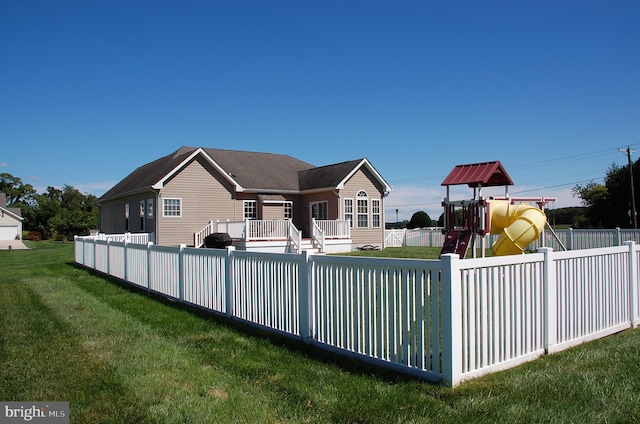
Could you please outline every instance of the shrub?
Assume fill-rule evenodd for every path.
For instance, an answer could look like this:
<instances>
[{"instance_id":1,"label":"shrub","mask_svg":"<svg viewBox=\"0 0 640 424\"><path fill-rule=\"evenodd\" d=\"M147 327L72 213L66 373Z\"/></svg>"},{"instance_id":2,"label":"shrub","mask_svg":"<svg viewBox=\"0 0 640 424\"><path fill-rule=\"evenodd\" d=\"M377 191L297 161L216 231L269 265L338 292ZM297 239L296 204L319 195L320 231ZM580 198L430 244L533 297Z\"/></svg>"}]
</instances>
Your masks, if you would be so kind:
<instances>
[{"instance_id":1,"label":"shrub","mask_svg":"<svg viewBox=\"0 0 640 424\"><path fill-rule=\"evenodd\" d=\"M35 231L31 230L33 231L29 231L27 236L26 239L32 241L38 241L42 240L42 235L39 231Z\"/></svg>"}]
</instances>

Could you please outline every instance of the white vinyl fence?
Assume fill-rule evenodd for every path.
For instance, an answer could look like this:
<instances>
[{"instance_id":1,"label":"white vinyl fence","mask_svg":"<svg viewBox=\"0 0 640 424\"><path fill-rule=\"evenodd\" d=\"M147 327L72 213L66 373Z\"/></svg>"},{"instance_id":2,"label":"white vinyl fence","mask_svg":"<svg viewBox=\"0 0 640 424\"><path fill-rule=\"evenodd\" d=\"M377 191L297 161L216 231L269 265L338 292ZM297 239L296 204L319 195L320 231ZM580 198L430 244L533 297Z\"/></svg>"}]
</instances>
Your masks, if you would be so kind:
<instances>
[{"instance_id":1,"label":"white vinyl fence","mask_svg":"<svg viewBox=\"0 0 640 424\"><path fill-rule=\"evenodd\" d=\"M571 250L618 246L622 245L624 241L632 240L640 244L640 230L632 229L570 229L555 230L555 234L547 228L539 240L532 242L529 247L532 251L544 246L553 247L555 251L566 250ZM384 247L418 246L423 247L442 247L445 239L442 227L428 227L430 228L406 229L397 229L385 230L385 240ZM488 248L498 239L498 235L487 235L485 244ZM481 237L477 235L476 246L480 246Z\"/></svg>"},{"instance_id":2,"label":"white vinyl fence","mask_svg":"<svg viewBox=\"0 0 640 424\"><path fill-rule=\"evenodd\" d=\"M237 251L230 247L224 250L169 247L76 237L75 242L75 261L84 266L182 302L338 353L451 386L470 378L504 369L565 348L638 325L639 247L631 241L617 247L556 252L549 248L542 248L535 254L459 260L458 255L445 255L439 260L371 258L301 254L280 254Z\"/></svg>"}]
</instances>

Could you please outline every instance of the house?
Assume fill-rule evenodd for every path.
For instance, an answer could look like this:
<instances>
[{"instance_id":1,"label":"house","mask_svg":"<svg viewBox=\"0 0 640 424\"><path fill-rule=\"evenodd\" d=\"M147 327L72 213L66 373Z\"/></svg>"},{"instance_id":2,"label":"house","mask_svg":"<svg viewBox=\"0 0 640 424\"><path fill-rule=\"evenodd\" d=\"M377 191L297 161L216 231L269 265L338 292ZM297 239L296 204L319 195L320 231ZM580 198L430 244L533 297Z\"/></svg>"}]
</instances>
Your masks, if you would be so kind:
<instances>
[{"instance_id":1,"label":"house","mask_svg":"<svg viewBox=\"0 0 640 424\"><path fill-rule=\"evenodd\" d=\"M262 243L264 251L277 251L282 246L301 245L294 235L298 234L299 239L314 239L316 243L339 244L342 251L365 245L384 246L384 198L392 189L366 158L318 167L287 155L195 147L183 147L170 154L138 168L98 199L100 210L100 233L153 233L155 244L166 245L184 244L201 248L202 236L214 232L223 232L231 235L237 248L250 250ZM272 246L279 245L275 250L266 248Z\"/></svg>"},{"instance_id":2,"label":"house","mask_svg":"<svg viewBox=\"0 0 640 424\"><path fill-rule=\"evenodd\" d=\"M22 222L23 220L20 208L7 207L7 199L5 193L0 193L0 241L3 247L11 245L14 248L24 247L21 242L14 242L20 240L22 232Z\"/></svg>"}]
</instances>

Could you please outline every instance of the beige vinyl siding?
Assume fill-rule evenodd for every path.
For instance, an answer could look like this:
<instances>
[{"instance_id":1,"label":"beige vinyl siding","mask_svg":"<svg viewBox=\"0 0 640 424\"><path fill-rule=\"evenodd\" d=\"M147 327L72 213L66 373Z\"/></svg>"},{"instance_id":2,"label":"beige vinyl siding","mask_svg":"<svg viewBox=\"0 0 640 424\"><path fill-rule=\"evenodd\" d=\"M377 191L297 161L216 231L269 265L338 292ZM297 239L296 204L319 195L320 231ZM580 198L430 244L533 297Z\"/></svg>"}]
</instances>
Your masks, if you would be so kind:
<instances>
[{"instance_id":1,"label":"beige vinyl siding","mask_svg":"<svg viewBox=\"0 0 640 424\"><path fill-rule=\"evenodd\" d=\"M276 204L270 203L264 203L262 206L263 209L262 214L264 220L279 220L284 219L284 205L281 203Z\"/></svg>"},{"instance_id":2,"label":"beige vinyl siding","mask_svg":"<svg viewBox=\"0 0 640 424\"><path fill-rule=\"evenodd\" d=\"M351 229L351 235L354 245L374 244L382 247L384 242L384 206L382 194L382 189L373 177L366 169L360 168L345 185L344 189L340 191L341 200L347 198L353 199L353 205L354 225ZM357 193L363 189L368 195L368 224L369 228L357 228ZM372 228L373 221L372 216L372 199L380 199L380 228ZM343 205L341 203L340 208L341 215L338 219L343 219L342 212Z\"/></svg>"},{"instance_id":3,"label":"beige vinyl siding","mask_svg":"<svg viewBox=\"0 0 640 424\"><path fill-rule=\"evenodd\" d=\"M198 156L167 182L161 191L161 196L158 200L157 210L158 228L158 238L157 243L163 245L193 244L194 233L205 227L209 221L235 219L234 203L228 182L222 178L212 166L200 156ZM164 198L181 199L181 217L163 217L163 202Z\"/></svg>"}]
</instances>

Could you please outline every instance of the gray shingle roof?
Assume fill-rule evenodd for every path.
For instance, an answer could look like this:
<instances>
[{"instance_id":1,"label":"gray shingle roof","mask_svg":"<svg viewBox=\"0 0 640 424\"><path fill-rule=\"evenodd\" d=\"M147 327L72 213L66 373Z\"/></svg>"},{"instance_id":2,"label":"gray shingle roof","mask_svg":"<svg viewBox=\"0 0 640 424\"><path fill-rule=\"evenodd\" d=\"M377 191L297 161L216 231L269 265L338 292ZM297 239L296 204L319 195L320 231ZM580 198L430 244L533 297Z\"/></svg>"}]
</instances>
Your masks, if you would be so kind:
<instances>
[{"instance_id":1,"label":"gray shingle roof","mask_svg":"<svg viewBox=\"0 0 640 424\"><path fill-rule=\"evenodd\" d=\"M184 160L196 149L184 147L171 154L139 167L109 190L97 200L99 201L146 189L151 190L151 186L159 181Z\"/></svg>"},{"instance_id":2,"label":"gray shingle roof","mask_svg":"<svg viewBox=\"0 0 640 424\"><path fill-rule=\"evenodd\" d=\"M288 155L204 148L203 150L218 164L231 175L236 182L246 189L295 191L299 190L298 171L306 170L315 167L310 164L294 158Z\"/></svg>"},{"instance_id":3,"label":"gray shingle roof","mask_svg":"<svg viewBox=\"0 0 640 424\"><path fill-rule=\"evenodd\" d=\"M329 187L336 187L363 159L359 159L310 169L304 170L299 173L299 182L300 190L310 190Z\"/></svg>"},{"instance_id":4,"label":"gray shingle roof","mask_svg":"<svg viewBox=\"0 0 640 424\"><path fill-rule=\"evenodd\" d=\"M240 186L249 191L292 191L296 192L324 188L335 188L363 159L355 160L321 167L317 167L287 155L207 148L201 149L216 163ZM194 147L182 147L171 154L139 167L99 198L100 202L116 197L144 190L151 190L154 185L163 179L173 170L198 149Z\"/></svg>"}]
</instances>

